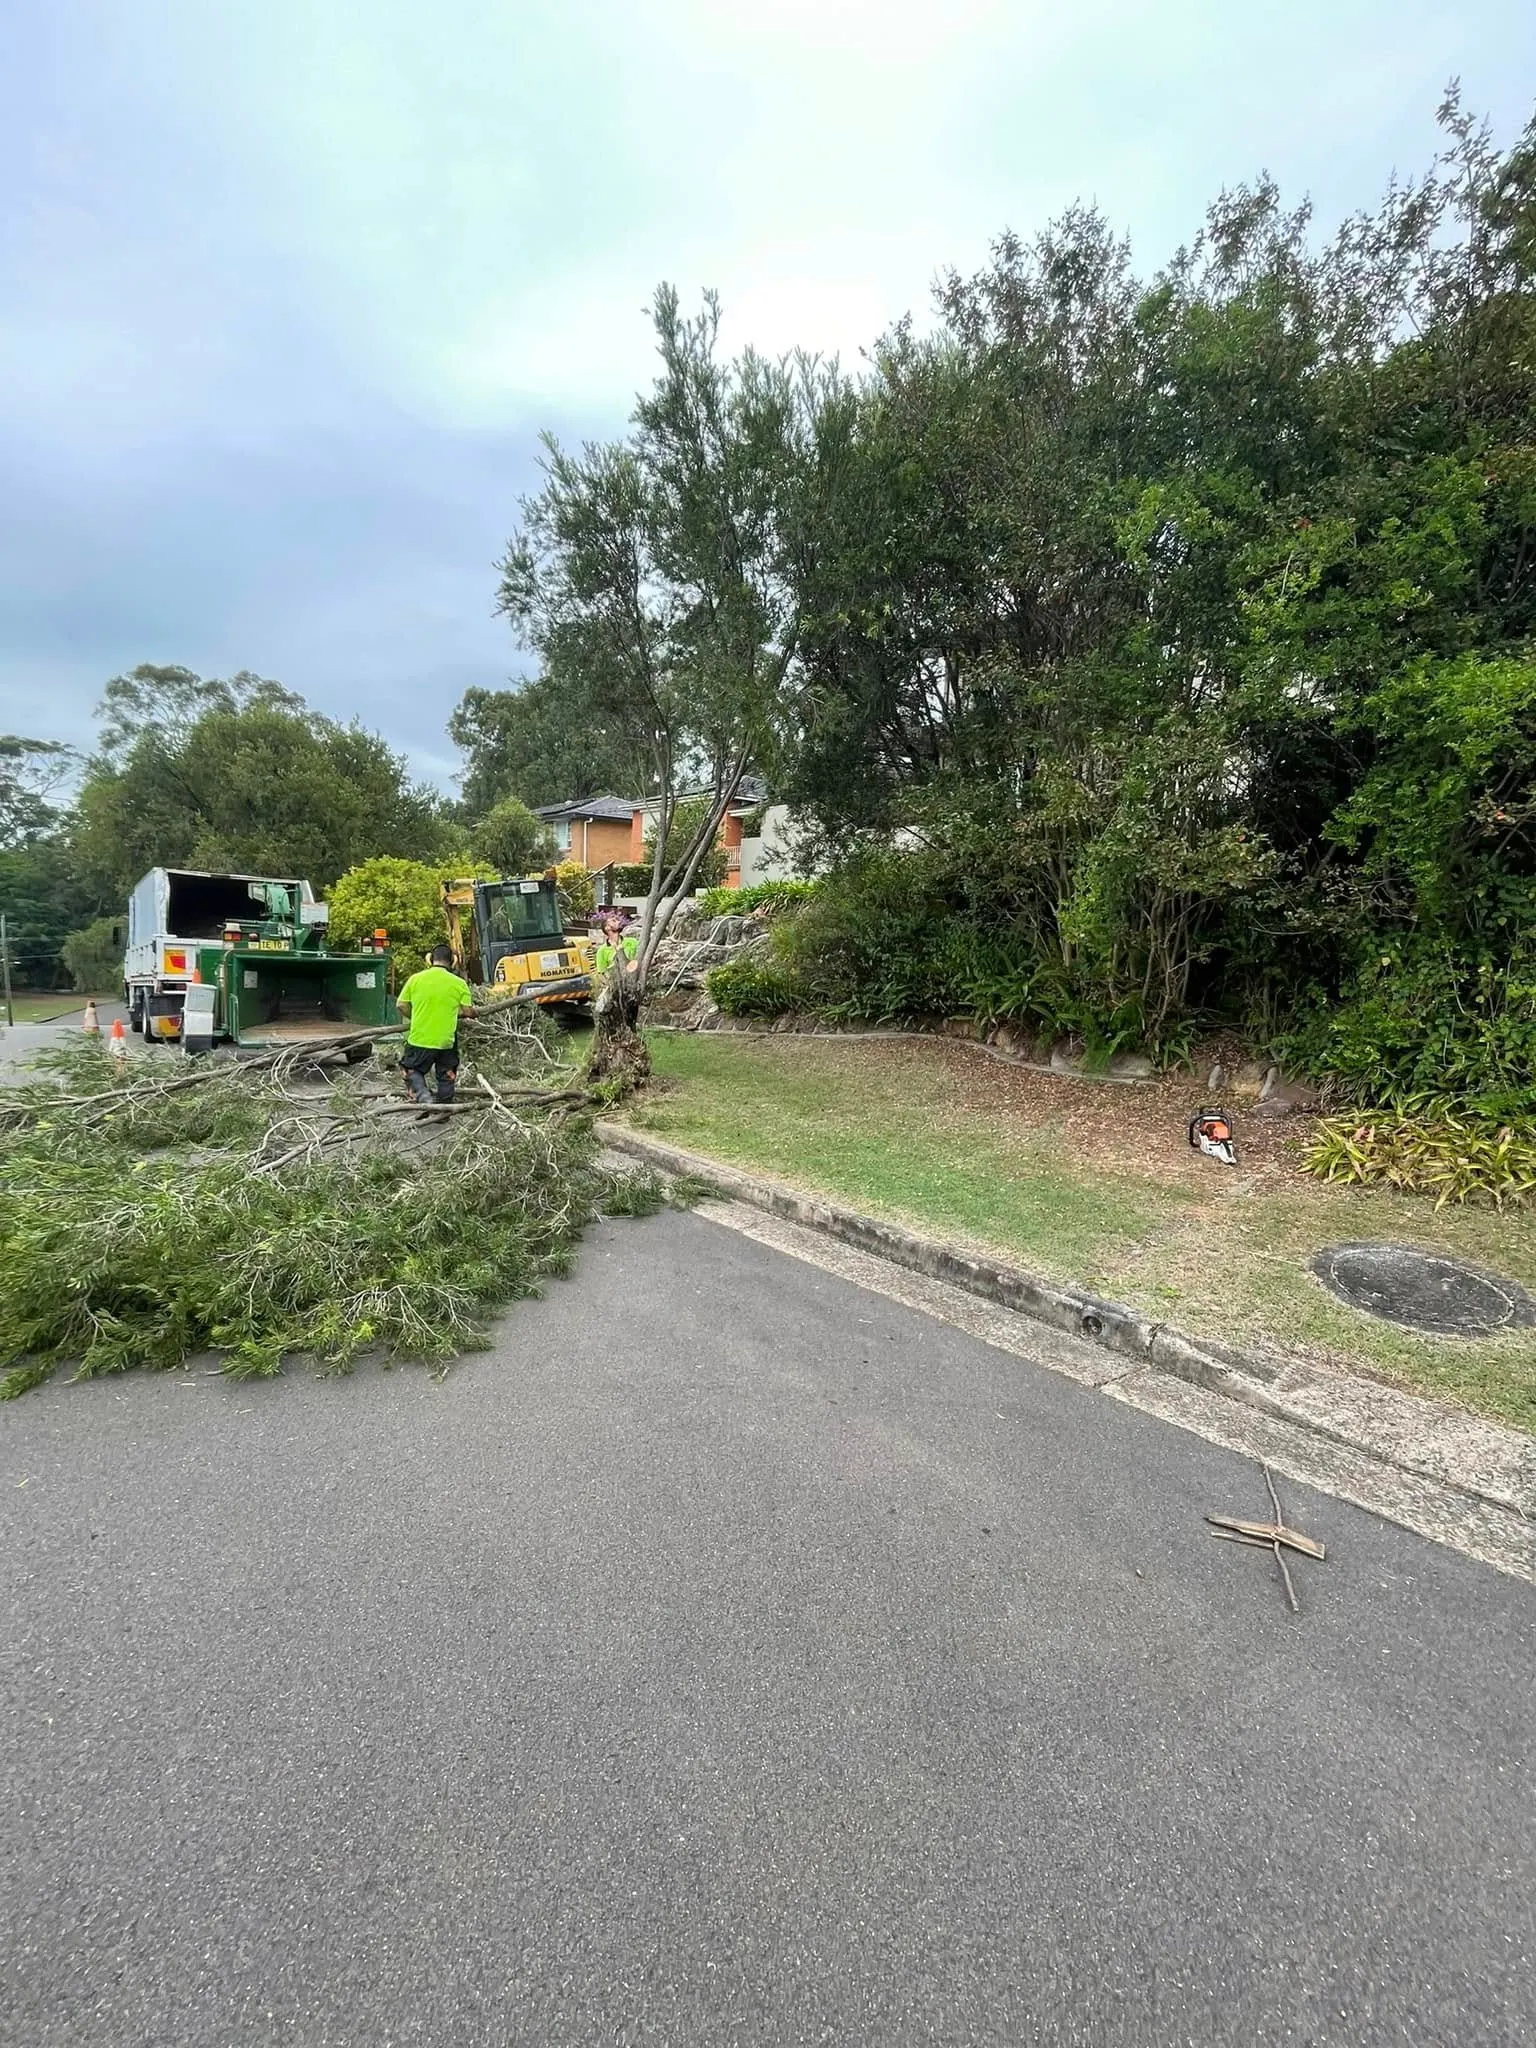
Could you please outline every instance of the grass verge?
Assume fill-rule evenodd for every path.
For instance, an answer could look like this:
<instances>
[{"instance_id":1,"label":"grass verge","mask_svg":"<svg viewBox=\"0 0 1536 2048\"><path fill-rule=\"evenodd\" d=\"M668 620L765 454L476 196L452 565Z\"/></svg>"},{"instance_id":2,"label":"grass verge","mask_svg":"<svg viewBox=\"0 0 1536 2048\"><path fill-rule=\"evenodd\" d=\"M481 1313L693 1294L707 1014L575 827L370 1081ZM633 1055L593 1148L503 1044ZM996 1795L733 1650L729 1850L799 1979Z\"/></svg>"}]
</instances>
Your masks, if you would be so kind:
<instances>
[{"instance_id":1,"label":"grass verge","mask_svg":"<svg viewBox=\"0 0 1536 2048\"><path fill-rule=\"evenodd\" d=\"M48 1023L79 1014L90 997L84 994L27 990L14 992L12 1002L16 1024ZM98 994L94 999L99 1002L114 1000L113 996ZM0 1027L5 1023L3 1005L0 1005Z\"/></svg>"},{"instance_id":2,"label":"grass verge","mask_svg":"<svg viewBox=\"0 0 1536 2048\"><path fill-rule=\"evenodd\" d=\"M1426 1198L1314 1183L1296 1169L1297 1135L1236 1112L1241 1155L1237 1172L1189 1152L1185 1124L1200 1102L1200 1086L1186 1075L1134 1090L1003 1067L966 1048L941 1042L838 1041L657 1034L651 1040L658 1086L630 1110L632 1123L674 1143L829 1193L866 1212L903 1219L954 1241L997 1251L1033 1270L1082 1283L1193 1333L1267 1343L1457 1401L1503 1422L1536 1432L1536 1333L1526 1330L1482 1340L1436 1340L1368 1317L1335 1300L1306 1269L1309 1256L1329 1245L1362 1238L1420 1245L1502 1272L1536 1292L1536 1233L1529 1211L1436 1210Z\"/></svg>"}]
</instances>

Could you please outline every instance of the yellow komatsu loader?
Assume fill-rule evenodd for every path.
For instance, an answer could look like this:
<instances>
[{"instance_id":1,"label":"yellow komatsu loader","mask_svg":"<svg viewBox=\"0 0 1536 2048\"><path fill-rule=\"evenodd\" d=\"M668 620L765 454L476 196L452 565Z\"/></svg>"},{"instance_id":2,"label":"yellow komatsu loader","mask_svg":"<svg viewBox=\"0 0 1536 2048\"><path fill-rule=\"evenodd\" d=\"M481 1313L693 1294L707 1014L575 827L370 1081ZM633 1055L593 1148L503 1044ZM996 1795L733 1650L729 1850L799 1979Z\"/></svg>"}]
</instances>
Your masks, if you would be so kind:
<instances>
[{"instance_id":1,"label":"yellow komatsu loader","mask_svg":"<svg viewBox=\"0 0 1536 2048\"><path fill-rule=\"evenodd\" d=\"M566 935L555 876L552 870L539 876L497 881L456 880L443 883L443 907L455 969L473 983L544 1004L591 1004L595 966L595 944L589 934Z\"/></svg>"}]
</instances>

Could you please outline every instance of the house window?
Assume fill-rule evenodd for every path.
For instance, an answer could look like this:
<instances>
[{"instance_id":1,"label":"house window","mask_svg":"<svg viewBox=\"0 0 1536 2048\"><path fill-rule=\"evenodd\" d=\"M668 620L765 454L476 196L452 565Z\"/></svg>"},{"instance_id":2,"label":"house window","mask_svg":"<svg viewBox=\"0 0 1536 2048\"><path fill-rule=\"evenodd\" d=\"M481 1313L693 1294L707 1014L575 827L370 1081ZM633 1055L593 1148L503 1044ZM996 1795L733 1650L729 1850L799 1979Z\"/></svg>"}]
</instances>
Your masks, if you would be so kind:
<instances>
[{"instance_id":1,"label":"house window","mask_svg":"<svg viewBox=\"0 0 1536 2048\"><path fill-rule=\"evenodd\" d=\"M561 852L569 851L571 840L571 822L567 819L553 821L551 829L556 847Z\"/></svg>"}]
</instances>

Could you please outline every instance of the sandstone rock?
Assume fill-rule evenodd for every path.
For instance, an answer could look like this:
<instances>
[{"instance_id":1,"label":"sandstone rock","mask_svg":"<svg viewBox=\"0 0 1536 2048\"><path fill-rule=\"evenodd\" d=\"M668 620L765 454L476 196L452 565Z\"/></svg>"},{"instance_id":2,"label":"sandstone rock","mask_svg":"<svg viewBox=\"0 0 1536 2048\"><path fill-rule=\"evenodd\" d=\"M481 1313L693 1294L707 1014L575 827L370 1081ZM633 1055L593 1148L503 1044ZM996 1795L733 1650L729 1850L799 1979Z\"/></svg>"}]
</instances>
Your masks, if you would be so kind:
<instances>
[{"instance_id":1,"label":"sandstone rock","mask_svg":"<svg viewBox=\"0 0 1536 2048\"><path fill-rule=\"evenodd\" d=\"M999 1050L1014 1058L1036 1062L1048 1054L1048 1049L1042 1049L1034 1033L1026 1026L1016 1023L1004 1022L998 1026L993 1041Z\"/></svg>"},{"instance_id":2,"label":"sandstone rock","mask_svg":"<svg viewBox=\"0 0 1536 2048\"><path fill-rule=\"evenodd\" d=\"M1211 1069L1207 1077L1206 1087L1213 1093L1223 1091L1228 1085L1229 1078L1227 1069L1218 1061Z\"/></svg>"},{"instance_id":3,"label":"sandstone rock","mask_svg":"<svg viewBox=\"0 0 1536 2048\"><path fill-rule=\"evenodd\" d=\"M1051 1070L1060 1074L1075 1074L1079 1071L1074 1050L1068 1042L1064 1041L1052 1046L1049 1057L1049 1063Z\"/></svg>"},{"instance_id":4,"label":"sandstone rock","mask_svg":"<svg viewBox=\"0 0 1536 2048\"><path fill-rule=\"evenodd\" d=\"M1153 1061L1147 1054L1136 1052L1123 1052L1112 1056L1108 1070L1112 1077L1128 1080L1149 1080L1155 1076L1156 1069Z\"/></svg>"},{"instance_id":5,"label":"sandstone rock","mask_svg":"<svg viewBox=\"0 0 1536 2048\"><path fill-rule=\"evenodd\" d=\"M1255 1113L1273 1117L1314 1113L1320 1108L1320 1097L1317 1089L1304 1082L1291 1082L1277 1079L1268 1084L1257 1105Z\"/></svg>"},{"instance_id":6,"label":"sandstone rock","mask_svg":"<svg viewBox=\"0 0 1536 2048\"><path fill-rule=\"evenodd\" d=\"M1264 1084L1269 1068L1268 1063L1248 1062L1239 1068L1230 1083L1231 1091L1239 1099L1252 1101L1257 1099Z\"/></svg>"}]
</instances>

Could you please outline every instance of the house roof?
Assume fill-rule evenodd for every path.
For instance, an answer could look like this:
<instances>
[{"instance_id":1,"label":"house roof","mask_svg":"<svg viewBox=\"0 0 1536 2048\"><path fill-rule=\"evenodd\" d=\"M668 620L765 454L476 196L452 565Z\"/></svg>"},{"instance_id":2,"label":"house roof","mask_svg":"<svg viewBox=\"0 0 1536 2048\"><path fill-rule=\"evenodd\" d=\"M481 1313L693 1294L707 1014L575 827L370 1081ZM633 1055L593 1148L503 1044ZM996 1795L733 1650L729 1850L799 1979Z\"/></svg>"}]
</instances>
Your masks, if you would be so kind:
<instances>
[{"instance_id":1,"label":"house roof","mask_svg":"<svg viewBox=\"0 0 1536 2048\"><path fill-rule=\"evenodd\" d=\"M748 774L742 776L729 806L732 811L754 808L770 800L768 785L760 776ZM712 799L716 791L709 785L696 786L677 791L677 801L686 802L705 797ZM650 796L636 806L653 814L659 807L659 799Z\"/></svg>"},{"instance_id":2,"label":"house roof","mask_svg":"<svg viewBox=\"0 0 1536 2048\"><path fill-rule=\"evenodd\" d=\"M595 796L535 808L535 815L544 820L581 819L613 820L629 823L640 800L623 799L611 796Z\"/></svg>"}]
</instances>

